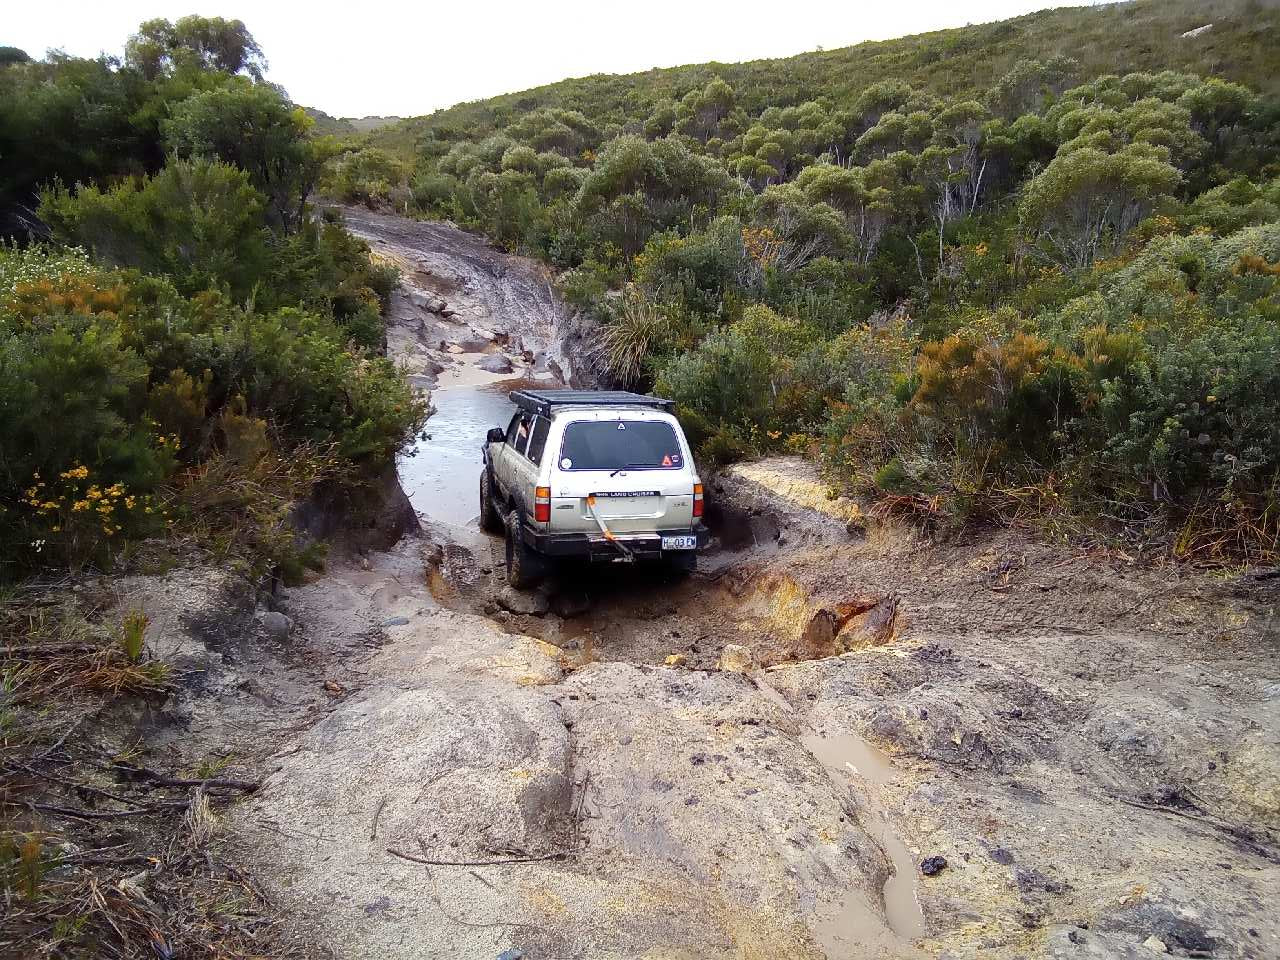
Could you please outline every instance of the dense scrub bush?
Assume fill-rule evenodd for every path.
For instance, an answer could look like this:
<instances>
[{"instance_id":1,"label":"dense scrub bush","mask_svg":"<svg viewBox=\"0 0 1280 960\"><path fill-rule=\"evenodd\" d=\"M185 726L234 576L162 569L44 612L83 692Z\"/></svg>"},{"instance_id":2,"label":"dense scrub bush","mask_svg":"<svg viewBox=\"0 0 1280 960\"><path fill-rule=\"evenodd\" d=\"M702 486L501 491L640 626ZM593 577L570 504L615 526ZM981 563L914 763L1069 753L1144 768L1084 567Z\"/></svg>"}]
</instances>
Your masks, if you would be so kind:
<instances>
[{"instance_id":1,"label":"dense scrub bush","mask_svg":"<svg viewBox=\"0 0 1280 960\"><path fill-rule=\"evenodd\" d=\"M361 203L371 206L388 203L399 197L408 179L409 171L407 165L387 151L372 146L348 152L336 158L328 167L321 185L326 193L348 203ZM428 194L423 192L422 199L426 201Z\"/></svg>"},{"instance_id":2,"label":"dense scrub bush","mask_svg":"<svg viewBox=\"0 0 1280 960\"><path fill-rule=\"evenodd\" d=\"M674 396L703 455L719 461L776 450L821 450L828 476L836 486L899 494L927 490L955 508L996 516L1023 515L1013 490L1048 488L1082 514L1174 522L1208 499L1234 503L1235 516L1274 517L1277 446L1271 407L1242 393L1250 381L1273 393L1275 227L1280 211L1275 179L1257 175L1275 124L1257 97L1242 87L1171 71L1099 77L1075 85L1077 64L1028 61L1015 67L984 102L948 101L898 82L881 84L842 108L820 100L747 114L723 83L702 84L652 107L632 134L603 138L548 165L519 122L424 157L418 181L429 204L564 269L558 285L568 302L601 324L595 358L605 379Z\"/></svg>"},{"instance_id":3,"label":"dense scrub bush","mask_svg":"<svg viewBox=\"0 0 1280 960\"><path fill-rule=\"evenodd\" d=\"M263 198L244 171L220 161L203 160L171 163L154 176L132 180L104 190L92 185L73 190L58 185L44 193L39 213L60 240L85 246L107 261L173 277L179 289L188 294L212 287L224 287L239 301L248 296L266 268L269 233L265 227Z\"/></svg>"},{"instance_id":4,"label":"dense scrub bush","mask_svg":"<svg viewBox=\"0 0 1280 960\"><path fill-rule=\"evenodd\" d=\"M0 578L40 567L106 561L126 544L170 529L259 564L289 562L292 539L285 517L290 500L308 495L319 479L353 484L386 466L415 430L424 413L401 375L376 352L384 342L381 314L397 278L394 269L373 263L367 246L330 218L317 221L306 201L332 145L310 135L311 120L260 79L261 52L240 22L195 18L148 22L131 41L125 63L52 56L40 63L18 61L0 71L0 149L7 159L0 177L0 229L47 232L72 247L0 247Z\"/></svg>"},{"instance_id":5,"label":"dense scrub bush","mask_svg":"<svg viewBox=\"0 0 1280 960\"><path fill-rule=\"evenodd\" d=\"M371 264L367 246L335 223L317 224L309 218L288 235L269 229L264 200L240 168L211 159L171 162L156 175L125 182L107 189L87 185L73 191L57 185L44 193L39 210L59 240L85 246L110 263L170 277L180 292L190 295L209 289L220 289L237 302L253 301L268 310L288 304L299 304L331 314L359 344L378 347L383 339L380 313L395 282L394 273Z\"/></svg>"},{"instance_id":6,"label":"dense scrub bush","mask_svg":"<svg viewBox=\"0 0 1280 960\"><path fill-rule=\"evenodd\" d=\"M1244 392L1251 382L1273 391L1280 112L1257 40L1217 17L1214 36L1234 35L1248 55L1230 78L1196 76L1192 44L1126 44L1140 21L1174 31L1191 6L1177 0L1176 9L1061 11L1029 17L1014 45L1005 24L796 59L803 76L766 63L656 71L625 84L595 77L458 107L361 137L338 152L271 88L254 80L260 54L240 25L209 21L147 25L126 61L16 60L0 72L0 116L0 151L22 169L0 173L0 188L18 220L39 184L49 187L43 208L61 238L87 246L107 262L167 275L189 304L235 305L290 364L307 365L285 340L334 337L376 349L392 273L373 267L361 243L307 215L306 200L327 158L326 190L346 201L405 204L421 215L448 218L559 268L562 297L600 326L592 355L603 378L676 396L705 455L719 460L777 450L820 451L832 485L901 495L928 490L932 507L1022 518L1026 503L1168 528L1236 523L1252 557L1276 553L1274 411ZM147 387L149 408L189 409L205 394L223 410L217 368L151 359L180 349L158 340L146 362L172 375ZM261 395L240 394L253 409L279 408L293 424L321 416L264 357ZM1085 22L1106 23L1071 60L1057 57L1061 35L1029 39L1041 21L1079 32ZM116 155L44 143L41 124L84 130ZM381 447L380 432L343 423L349 456ZM188 445L211 435L187 415L171 428ZM1113 75L1103 49L1126 51L1112 60L1151 68ZM94 293L108 309L117 293L108 286ZM49 148L43 166L27 143ZM335 374L307 368L319 384Z\"/></svg>"},{"instance_id":7,"label":"dense scrub bush","mask_svg":"<svg viewBox=\"0 0 1280 960\"><path fill-rule=\"evenodd\" d=\"M187 298L166 281L92 266L85 258L35 248L0 252L0 450L0 502L6 532L0 555L10 567L59 559L81 563L116 538L144 533L159 520L155 504L181 479L180 473L216 457L245 452L245 428L228 429L236 420L261 434L252 459L294 449L315 450L357 472L377 469L389 462L421 422L423 407L387 359L348 349L346 333L329 317L289 307L265 313L237 306L215 291ZM99 525L94 539L78 520L92 508Z\"/></svg>"},{"instance_id":8,"label":"dense scrub bush","mask_svg":"<svg viewBox=\"0 0 1280 960\"><path fill-rule=\"evenodd\" d=\"M637 108L619 107L631 122L615 137L605 125L545 163L534 131L555 126L544 112L506 123L498 115L420 159L418 197L426 212L450 215L561 267L565 300L601 324L595 357L606 380L674 396L704 456L721 461L775 450L820 450L834 485L900 495L924 489L956 509L1002 518L1025 513L1013 490L1052 489L1036 502L1089 515L1177 524L1207 501L1227 503L1275 553L1278 439L1274 429L1276 226L1280 213L1273 158L1280 139L1280 109L1239 84L1169 70L1101 76L1074 61L1025 59L977 99L948 99L891 79L849 96L745 107L733 88L714 76Z\"/></svg>"}]
</instances>

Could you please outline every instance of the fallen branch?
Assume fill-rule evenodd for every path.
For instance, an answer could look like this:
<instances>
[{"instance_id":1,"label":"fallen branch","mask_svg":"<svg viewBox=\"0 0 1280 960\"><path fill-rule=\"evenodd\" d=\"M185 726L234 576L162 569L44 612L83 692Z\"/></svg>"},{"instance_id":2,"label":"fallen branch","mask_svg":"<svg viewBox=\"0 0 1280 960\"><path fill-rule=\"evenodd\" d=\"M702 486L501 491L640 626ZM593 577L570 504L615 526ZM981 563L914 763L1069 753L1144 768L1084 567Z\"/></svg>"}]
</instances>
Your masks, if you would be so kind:
<instances>
[{"instance_id":1,"label":"fallen branch","mask_svg":"<svg viewBox=\"0 0 1280 960\"><path fill-rule=\"evenodd\" d=\"M38 771L24 764L12 764L2 768L7 772L21 772L33 777L68 788L77 792L98 796L134 807L147 807L147 803L134 800L88 784L69 780Z\"/></svg>"},{"instance_id":2,"label":"fallen branch","mask_svg":"<svg viewBox=\"0 0 1280 960\"><path fill-rule=\"evenodd\" d=\"M527 856L485 860L449 860L421 857L389 847L385 851L398 858L428 866L451 866L468 867L498 865L535 862L558 861L568 859L571 854L560 852L537 856Z\"/></svg>"},{"instance_id":3,"label":"fallen branch","mask_svg":"<svg viewBox=\"0 0 1280 960\"><path fill-rule=\"evenodd\" d=\"M70 736L83 722L86 717L82 717L73 722L52 746L39 755L36 759L41 760L47 759L60 750Z\"/></svg>"},{"instance_id":4,"label":"fallen branch","mask_svg":"<svg viewBox=\"0 0 1280 960\"><path fill-rule=\"evenodd\" d=\"M147 768L115 764L112 769L123 774L146 781L150 785L164 787L177 787L220 788L238 790L249 793L256 792L260 786L259 782L233 779L213 778L194 779L172 778Z\"/></svg>"},{"instance_id":5,"label":"fallen branch","mask_svg":"<svg viewBox=\"0 0 1280 960\"><path fill-rule=\"evenodd\" d=\"M1187 810L1156 802L1122 796L1115 796L1121 803L1136 808L1164 814L1197 823L1224 834L1231 838L1242 849L1272 863L1280 863L1280 855L1270 846L1275 842L1268 836L1260 836L1244 828L1235 826L1208 815L1197 809Z\"/></svg>"},{"instance_id":6,"label":"fallen branch","mask_svg":"<svg viewBox=\"0 0 1280 960\"><path fill-rule=\"evenodd\" d=\"M154 805L143 808L119 811L97 811L81 810L53 805L29 802L25 804L30 809L62 816L84 820L113 819L149 815L187 806L186 802L177 802Z\"/></svg>"}]
</instances>

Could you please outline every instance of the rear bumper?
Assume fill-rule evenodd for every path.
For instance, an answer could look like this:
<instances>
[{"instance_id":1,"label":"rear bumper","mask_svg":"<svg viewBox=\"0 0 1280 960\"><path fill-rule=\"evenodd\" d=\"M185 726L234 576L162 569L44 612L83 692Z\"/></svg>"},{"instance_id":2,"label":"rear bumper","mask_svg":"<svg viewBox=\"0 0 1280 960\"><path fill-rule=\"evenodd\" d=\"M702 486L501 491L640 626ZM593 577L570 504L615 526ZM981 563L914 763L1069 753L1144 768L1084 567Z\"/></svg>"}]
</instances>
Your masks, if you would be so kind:
<instances>
[{"instance_id":1,"label":"rear bumper","mask_svg":"<svg viewBox=\"0 0 1280 960\"><path fill-rule=\"evenodd\" d=\"M607 559L615 559L622 555L615 545L599 534L574 533L568 534L543 533L525 526L523 533L526 544L538 553L553 557L581 557ZM699 524L691 529L662 530L647 534L621 534L616 537L617 542L622 543L637 557L643 559L658 559L662 557L661 540L662 536L696 536L697 550L705 548L711 538L706 526ZM666 556L690 551L667 551Z\"/></svg>"}]
</instances>

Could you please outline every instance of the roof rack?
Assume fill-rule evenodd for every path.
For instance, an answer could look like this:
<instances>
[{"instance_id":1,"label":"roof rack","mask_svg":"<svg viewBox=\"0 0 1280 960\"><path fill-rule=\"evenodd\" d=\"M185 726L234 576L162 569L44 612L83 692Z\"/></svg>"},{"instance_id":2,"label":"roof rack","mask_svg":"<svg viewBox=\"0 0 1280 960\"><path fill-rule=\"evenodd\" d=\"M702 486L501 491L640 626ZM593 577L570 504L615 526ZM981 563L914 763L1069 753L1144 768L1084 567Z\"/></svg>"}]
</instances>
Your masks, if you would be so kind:
<instances>
[{"instance_id":1,"label":"roof rack","mask_svg":"<svg viewBox=\"0 0 1280 960\"><path fill-rule=\"evenodd\" d=\"M554 408L578 407L648 407L669 411L674 407L674 401L667 399L623 391L559 389L537 390L525 389L512 392L509 396L511 402L522 409L550 418Z\"/></svg>"}]
</instances>

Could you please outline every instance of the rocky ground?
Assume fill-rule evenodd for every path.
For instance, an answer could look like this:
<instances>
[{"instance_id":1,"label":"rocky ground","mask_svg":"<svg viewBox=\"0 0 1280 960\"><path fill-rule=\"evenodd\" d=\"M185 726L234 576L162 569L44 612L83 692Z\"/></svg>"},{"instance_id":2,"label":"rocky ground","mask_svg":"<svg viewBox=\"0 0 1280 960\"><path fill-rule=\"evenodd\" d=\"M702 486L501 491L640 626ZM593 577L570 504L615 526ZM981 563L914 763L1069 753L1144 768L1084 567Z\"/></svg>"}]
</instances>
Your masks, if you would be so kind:
<instances>
[{"instance_id":1,"label":"rocky ground","mask_svg":"<svg viewBox=\"0 0 1280 960\"><path fill-rule=\"evenodd\" d=\"M584 329L554 296L549 272L540 263L500 252L482 239L447 224L412 220L359 208L341 209L348 228L369 243L375 254L399 266L403 284L393 296L389 318L388 353L407 368L420 386L430 389L440 377L451 383L483 381L487 375L548 372L567 383L584 375L581 360Z\"/></svg>"},{"instance_id":2,"label":"rocky ground","mask_svg":"<svg viewBox=\"0 0 1280 960\"><path fill-rule=\"evenodd\" d=\"M723 958L1280 956L1280 667L1276 612L1280 579L1267 570L1231 577L1136 565L1122 555L1048 545L1020 531L976 531L937 541L896 523L868 522L853 503L830 499L806 463L783 459L733 468L708 486L718 542L693 579L674 583L651 571L567 568L536 595L503 591L500 543L431 524L386 552L349 552L308 585L258 596L207 570L134 580L128 598L146 597L154 622L149 642L194 678L146 725L155 747L188 757L221 750L264 783L224 817L223 837L284 919L283 940L338 958ZM484 358L502 356L519 372L573 373L573 323L535 281L536 270L450 228L361 214L350 219L384 255L415 265L388 339L393 352L421 366L424 387L443 377L465 383Z\"/></svg>"}]
</instances>

